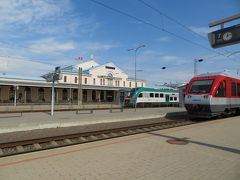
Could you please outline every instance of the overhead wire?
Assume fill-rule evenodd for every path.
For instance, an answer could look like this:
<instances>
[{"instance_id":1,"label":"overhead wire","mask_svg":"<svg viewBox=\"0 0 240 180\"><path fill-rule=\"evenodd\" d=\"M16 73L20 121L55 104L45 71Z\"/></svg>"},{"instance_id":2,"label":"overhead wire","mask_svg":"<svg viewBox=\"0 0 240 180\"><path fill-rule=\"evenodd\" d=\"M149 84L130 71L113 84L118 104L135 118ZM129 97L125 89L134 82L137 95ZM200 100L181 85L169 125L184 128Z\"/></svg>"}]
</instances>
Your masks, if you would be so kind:
<instances>
[{"instance_id":1,"label":"overhead wire","mask_svg":"<svg viewBox=\"0 0 240 180\"><path fill-rule=\"evenodd\" d=\"M111 10L127 17L135 20L142 23L147 25L153 28L169 34L179 39L184 40L184 41L194 45L202 48L203 49L210 51L216 54L218 54L225 57L227 56L225 54L220 52L216 52L215 50L208 48L201 44L195 42L179 35L164 28L149 22L135 16L123 11L106 4L98 1L96 0L89 0L92 2L103 7Z\"/></svg>"},{"instance_id":2,"label":"overhead wire","mask_svg":"<svg viewBox=\"0 0 240 180\"><path fill-rule=\"evenodd\" d=\"M94 0L89 0L92 1L94 3L99 5L116 12L130 18L135 20L152 27L152 28L165 32L169 34L185 41L189 43L193 44L209 51L214 52L216 53L216 52L211 49L208 48L200 44L190 40L186 38L176 34L161 27L146 21L130 14L115 8L98 1ZM221 53L217 52L219 54L223 55Z\"/></svg>"},{"instance_id":3,"label":"overhead wire","mask_svg":"<svg viewBox=\"0 0 240 180\"><path fill-rule=\"evenodd\" d=\"M174 18L170 16L165 13L164 13L158 9L148 3L143 0L137 0L141 3L152 10L156 12L162 17L164 17L177 24L193 34L197 35L199 37L204 40L208 42L208 38L207 38L204 36L196 32L190 28L186 25L182 23ZM227 50L222 50L226 53L230 54L231 52ZM228 57L226 54L225 57Z\"/></svg>"}]
</instances>

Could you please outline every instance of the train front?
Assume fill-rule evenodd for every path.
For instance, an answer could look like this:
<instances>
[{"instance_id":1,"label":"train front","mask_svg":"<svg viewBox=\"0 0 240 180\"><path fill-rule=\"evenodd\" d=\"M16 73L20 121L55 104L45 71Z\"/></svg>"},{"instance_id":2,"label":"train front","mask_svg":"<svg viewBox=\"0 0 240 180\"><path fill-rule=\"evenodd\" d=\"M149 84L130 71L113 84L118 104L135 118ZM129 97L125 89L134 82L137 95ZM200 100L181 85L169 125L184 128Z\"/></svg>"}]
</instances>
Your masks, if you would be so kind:
<instances>
[{"instance_id":1,"label":"train front","mask_svg":"<svg viewBox=\"0 0 240 180\"><path fill-rule=\"evenodd\" d=\"M211 105L210 107L211 101L211 93L213 88L214 78L212 77L194 77L189 83L186 90L185 101L185 107L190 117L210 118L211 117L214 115L211 110Z\"/></svg>"}]
</instances>

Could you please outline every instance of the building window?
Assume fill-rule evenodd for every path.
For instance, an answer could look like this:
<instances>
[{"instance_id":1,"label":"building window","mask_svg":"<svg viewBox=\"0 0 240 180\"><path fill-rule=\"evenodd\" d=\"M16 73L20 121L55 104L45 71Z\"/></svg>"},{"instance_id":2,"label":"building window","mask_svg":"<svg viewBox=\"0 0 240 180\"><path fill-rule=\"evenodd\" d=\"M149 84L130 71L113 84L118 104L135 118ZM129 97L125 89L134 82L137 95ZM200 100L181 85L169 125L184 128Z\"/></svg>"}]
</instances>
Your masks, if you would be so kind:
<instances>
[{"instance_id":1,"label":"building window","mask_svg":"<svg viewBox=\"0 0 240 180\"><path fill-rule=\"evenodd\" d=\"M143 83L141 83L142 88L143 87Z\"/></svg>"},{"instance_id":2,"label":"building window","mask_svg":"<svg viewBox=\"0 0 240 180\"><path fill-rule=\"evenodd\" d=\"M14 87L11 87L9 90L9 99L10 101L14 101L14 96L15 92Z\"/></svg>"},{"instance_id":3,"label":"building window","mask_svg":"<svg viewBox=\"0 0 240 180\"><path fill-rule=\"evenodd\" d=\"M75 79L75 83L77 83L78 78L76 76Z\"/></svg>"},{"instance_id":4,"label":"building window","mask_svg":"<svg viewBox=\"0 0 240 180\"><path fill-rule=\"evenodd\" d=\"M155 93L155 97L158 98L159 96L159 94L157 93Z\"/></svg>"},{"instance_id":5,"label":"building window","mask_svg":"<svg viewBox=\"0 0 240 180\"><path fill-rule=\"evenodd\" d=\"M64 82L67 82L67 76L64 76Z\"/></svg>"},{"instance_id":6,"label":"building window","mask_svg":"<svg viewBox=\"0 0 240 180\"><path fill-rule=\"evenodd\" d=\"M123 81L123 85L125 88L125 81Z\"/></svg>"},{"instance_id":7,"label":"building window","mask_svg":"<svg viewBox=\"0 0 240 180\"><path fill-rule=\"evenodd\" d=\"M164 96L164 94L162 93L160 93L160 97L163 98Z\"/></svg>"},{"instance_id":8,"label":"building window","mask_svg":"<svg viewBox=\"0 0 240 180\"><path fill-rule=\"evenodd\" d=\"M103 85L105 85L105 79L103 79Z\"/></svg>"},{"instance_id":9,"label":"building window","mask_svg":"<svg viewBox=\"0 0 240 180\"><path fill-rule=\"evenodd\" d=\"M26 90L26 101L28 102L32 102L31 97L31 88L27 87L26 86L25 92Z\"/></svg>"},{"instance_id":10,"label":"building window","mask_svg":"<svg viewBox=\"0 0 240 180\"><path fill-rule=\"evenodd\" d=\"M93 83L95 86L95 78L93 78Z\"/></svg>"},{"instance_id":11,"label":"building window","mask_svg":"<svg viewBox=\"0 0 240 180\"><path fill-rule=\"evenodd\" d=\"M129 82L129 87L131 87L131 82Z\"/></svg>"},{"instance_id":12,"label":"building window","mask_svg":"<svg viewBox=\"0 0 240 180\"><path fill-rule=\"evenodd\" d=\"M100 85L102 85L102 79L100 79Z\"/></svg>"},{"instance_id":13,"label":"building window","mask_svg":"<svg viewBox=\"0 0 240 180\"><path fill-rule=\"evenodd\" d=\"M154 97L154 93L150 93L150 98L153 98Z\"/></svg>"},{"instance_id":14,"label":"building window","mask_svg":"<svg viewBox=\"0 0 240 180\"><path fill-rule=\"evenodd\" d=\"M120 86L120 82L118 80L117 84L118 82L118 86Z\"/></svg>"},{"instance_id":15,"label":"building window","mask_svg":"<svg viewBox=\"0 0 240 180\"><path fill-rule=\"evenodd\" d=\"M96 91L94 89L92 92L92 101L96 101Z\"/></svg>"},{"instance_id":16,"label":"building window","mask_svg":"<svg viewBox=\"0 0 240 180\"><path fill-rule=\"evenodd\" d=\"M138 97L142 98L143 96L143 94L141 92Z\"/></svg>"},{"instance_id":17,"label":"building window","mask_svg":"<svg viewBox=\"0 0 240 180\"><path fill-rule=\"evenodd\" d=\"M174 101L177 101L177 97L174 97Z\"/></svg>"},{"instance_id":18,"label":"building window","mask_svg":"<svg viewBox=\"0 0 240 180\"><path fill-rule=\"evenodd\" d=\"M38 91L38 100L45 102L44 93L44 89L43 88L39 88Z\"/></svg>"},{"instance_id":19,"label":"building window","mask_svg":"<svg viewBox=\"0 0 240 180\"><path fill-rule=\"evenodd\" d=\"M173 101L173 97L170 97L170 101Z\"/></svg>"},{"instance_id":20,"label":"building window","mask_svg":"<svg viewBox=\"0 0 240 180\"><path fill-rule=\"evenodd\" d=\"M82 94L83 92L82 96L83 94L83 100L82 98L83 102L87 102L87 94L88 96L87 90L83 90Z\"/></svg>"},{"instance_id":21,"label":"building window","mask_svg":"<svg viewBox=\"0 0 240 180\"><path fill-rule=\"evenodd\" d=\"M78 100L78 91L79 90L75 89L73 91L73 100Z\"/></svg>"},{"instance_id":22,"label":"building window","mask_svg":"<svg viewBox=\"0 0 240 180\"><path fill-rule=\"evenodd\" d=\"M85 84L87 84L87 78L85 78Z\"/></svg>"},{"instance_id":23,"label":"building window","mask_svg":"<svg viewBox=\"0 0 240 180\"><path fill-rule=\"evenodd\" d=\"M67 89L63 89L62 94L62 100L67 100L68 96L67 98L68 95L67 94Z\"/></svg>"},{"instance_id":24,"label":"building window","mask_svg":"<svg viewBox=\"0 0 240 180\"><path fill-rule=\"evenodd\" d=\"M117 86L117 79L115 82L115 86Z\"/></svg>"}]
</instances>

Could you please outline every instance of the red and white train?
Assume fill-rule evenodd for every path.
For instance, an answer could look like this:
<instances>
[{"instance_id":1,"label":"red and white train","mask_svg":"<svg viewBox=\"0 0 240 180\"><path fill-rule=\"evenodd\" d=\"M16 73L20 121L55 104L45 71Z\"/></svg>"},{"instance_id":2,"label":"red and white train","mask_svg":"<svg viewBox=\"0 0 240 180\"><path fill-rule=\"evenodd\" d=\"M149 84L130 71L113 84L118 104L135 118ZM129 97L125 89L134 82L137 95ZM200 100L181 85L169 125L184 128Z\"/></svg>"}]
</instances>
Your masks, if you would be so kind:
<instances>
[{"instance_id":1,"label":"red and white train","mask_svg":"<svg viewBox=\"0 0 240 180\"><path fill-rule=\"evenodd\" d=\"M212 117L221 115L234 114L240 114L240 79L233 78L221 73L209 73L202 75L196 76L190 80L189 84L187 85L185 97L185 106L187 110L190 117Z\"/></svg>"}]
</instances>

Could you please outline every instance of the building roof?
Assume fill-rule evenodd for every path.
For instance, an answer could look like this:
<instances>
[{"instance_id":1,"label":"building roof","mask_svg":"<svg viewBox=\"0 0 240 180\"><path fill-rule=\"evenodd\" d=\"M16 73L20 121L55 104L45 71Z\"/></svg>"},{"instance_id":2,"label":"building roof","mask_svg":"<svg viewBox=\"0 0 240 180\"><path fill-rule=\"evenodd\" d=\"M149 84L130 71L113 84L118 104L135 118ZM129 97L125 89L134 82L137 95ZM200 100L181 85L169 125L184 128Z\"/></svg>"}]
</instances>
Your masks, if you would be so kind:
<instances>
[{"instance_id":1,"label":"building roof","mask_svg":"<svg viewBox=\"0 0 240 180\"><path fill-rule=\"evenodd\" d=\"M39 76L40 77L36 76L35 77L33 76L29 77L31 76L26 76L14 75L10 75L6 74L8 75L0 75L0 78L3 79L7 79L22 80L28 80L33 81L31 80L36 81L47 81L45 79Z\"/></svg>"}]
</instances>

